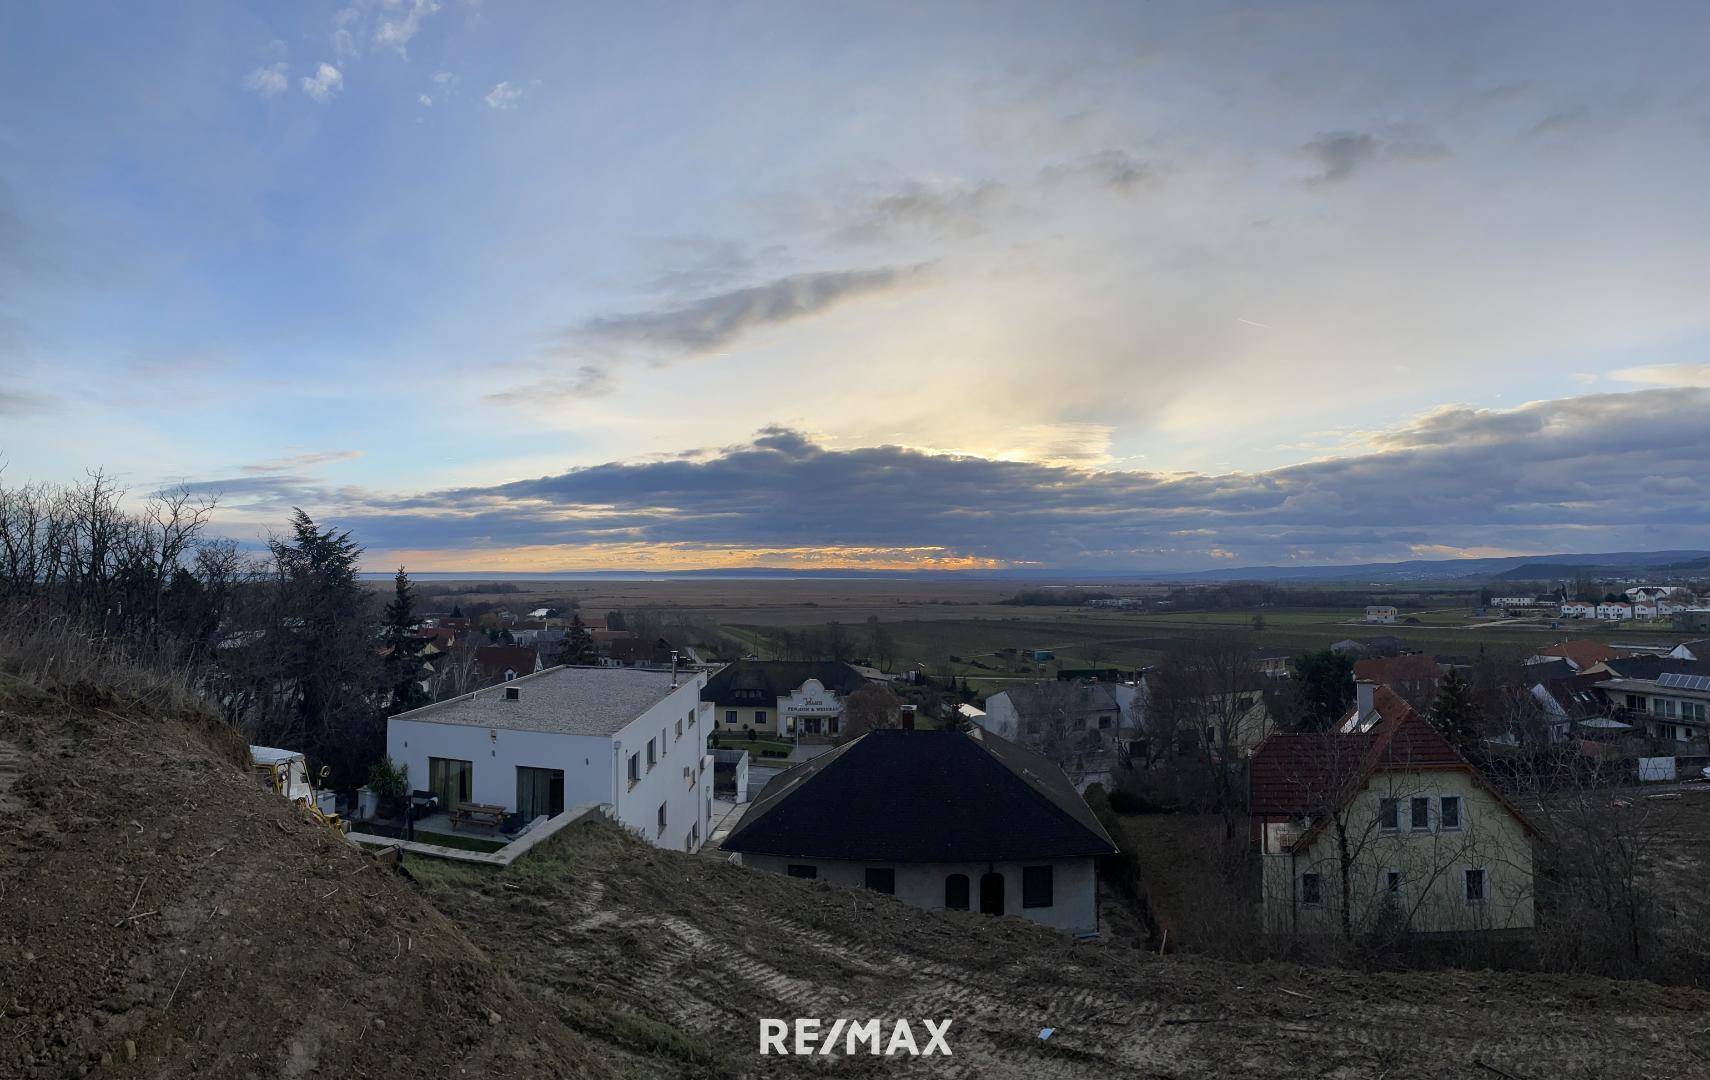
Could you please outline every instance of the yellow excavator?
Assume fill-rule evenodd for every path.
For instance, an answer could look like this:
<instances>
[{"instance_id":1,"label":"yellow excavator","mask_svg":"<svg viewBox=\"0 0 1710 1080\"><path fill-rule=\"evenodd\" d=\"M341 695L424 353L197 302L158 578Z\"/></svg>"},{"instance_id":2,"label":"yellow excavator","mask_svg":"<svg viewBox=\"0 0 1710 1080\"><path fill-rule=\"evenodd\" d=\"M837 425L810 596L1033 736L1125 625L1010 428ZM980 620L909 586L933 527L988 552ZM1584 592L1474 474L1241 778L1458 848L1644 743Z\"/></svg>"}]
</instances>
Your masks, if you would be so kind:
<instances>
[{"instance_id":1,"label":"yellow excavator","mask_svg":"<svg viewBox=\"0 0 1710 1080\"><path fill-rule=\"evenodd\" d=\"M248 749L252 769L274 793L306 809L316 821L342 834L348 832L348 825L332 808L331 792L320 788L330 770L324 765L311 784L306 758L302 753L279 748L250 745Z\"/></svg>"}]
</instances>

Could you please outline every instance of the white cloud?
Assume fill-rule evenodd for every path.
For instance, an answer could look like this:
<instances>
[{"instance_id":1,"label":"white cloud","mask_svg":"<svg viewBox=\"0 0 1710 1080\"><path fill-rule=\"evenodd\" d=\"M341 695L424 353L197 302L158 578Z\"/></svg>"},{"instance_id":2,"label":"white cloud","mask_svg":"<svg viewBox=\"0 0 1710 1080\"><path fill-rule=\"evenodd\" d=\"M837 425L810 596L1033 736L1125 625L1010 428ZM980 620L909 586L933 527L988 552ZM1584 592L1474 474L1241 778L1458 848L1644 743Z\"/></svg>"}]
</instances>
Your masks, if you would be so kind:
<instances>
[{"instance_id":1,"label":"white cloud","mask_svg":"<svg viewBox=\"0 0 1710 1080\"><path fill-rule=\"evenodd\" d=\"M409 0L408 9L399 15L382 15L377 22L373 43L378 47L395 49L401 56L406 56L406 45L419 32L422 21L439 10L439 5L432 0Z\"/></svg>"},{"instance_id":2,"label":"white cloud","mask_svg":"<svg viewBox=\"0 0 1710 1080\"><path fill-rule=\"evenodd\" d=\"M430 96L426 94L418 94L418 103L425 107L431 107L434 103L434 99Z\"/></svg>"},{"instance_id":3,"label":"white cloud","mask_svg":"<svg viewBox=\"0 0 1710 1080\"><path fill-rule=\"evenodd\" d=\"M1628 382L1671 387L1710 387L1710 364L1675 363L1634 367L1621 370L1615 373L1614 378Z\"/></svg>"},{"instance_id":4,"label":"white cloud","mask_svg":"<svg viewBox=\"0 0 1710 1080\"><path fill-rule=\"evenodd\" d=\"M524 95L523 89L507 81L501 81L483 99L490 109L507 109L514 108Z\"/></svg>"},{"instance_id":5,"label":"white cloud","mask_svg":"<svg viewBox=\"0 0 1710 1080\"><path fill-rule=\"evenodd\" d=\"M258 67L244 79L244 88L260 95L265 98L270 98L286 90L289 82L287 75L288 65L283 61L268 66Z\"/></svg>"},{"instance_id":6,"label":"white cloud","mask_svg":"<svg viewBox=\"0 0 1710 1080\"><path fill-rule=\"evenodd\" d=\"M343 76L338 68L321 61L313 77L303 77L300 81L303 92L316 101L323 104L330 103L343 88Z\"/></svg>"}]
</instances>

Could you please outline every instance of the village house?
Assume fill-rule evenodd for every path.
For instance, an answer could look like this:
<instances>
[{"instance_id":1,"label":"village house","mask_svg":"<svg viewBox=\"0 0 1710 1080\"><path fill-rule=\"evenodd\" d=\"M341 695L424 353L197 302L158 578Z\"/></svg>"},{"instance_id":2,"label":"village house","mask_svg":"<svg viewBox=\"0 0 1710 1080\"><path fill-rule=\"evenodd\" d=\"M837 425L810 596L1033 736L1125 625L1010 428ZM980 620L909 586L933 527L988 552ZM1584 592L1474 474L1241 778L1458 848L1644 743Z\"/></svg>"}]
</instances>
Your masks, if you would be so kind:
<instances>
[{"instance_id":1,"label":"village house","mask_svg":"<svg viewBox=\"0 0 1710 1080\"><path fill-rule=\"evenodd\" d=\"M1038 749L1040 740L1047 736L1065 735L1090 749L1114 750L1120 741L1135 737L1140 728L1140 695L1135 686L1098 681L1049 680L1019 686L988 696L983 716L972 718L979 726L1004 738Z\"/></svg>"},{"instance_id":2,"label":"village house","mask_svg":"<svg viewBox=\"0 0 1710 1080\"><path fill-rule=\"evenodd\" d=\"M698 851L707 834L712 775L698 699L706 676L636 668L557 667L389 718L386 749L393 761L405 767L412 787L433 792L446 811L467 805L518 814L526 821L587 803L604 804L616 820L656 846Z\"/></svg>"},{"instance_id":3,"label":"village house","mask_svg":"<svg viewBox=\"0 0 1710 1080\"><path fill-rule=\"evenodd\" d=\"M1586 639L1576 639L1557 643L1539 650L1527 663L1546 662L1556 659L1565 660L1577 672L1589 673L1604 662L1624 655L1622 650L1606 644Z\"/></svg>"},{"instance_id":4,"label":"village house","mask_svg":"<svg viewBox=\"0 0 1710 1080\"><path fill-rule=\"evenodd\" d=\"M1099 930L1097 858L1116 852L1114 843L1059 767L1030 750L975 727L967 731L874 730L773 778L722 846L751 868L882 892L917 907L1016 915L1071 933L1088 935Z\"/></svg>"},{"instance_id":5,"label":"village house","mask_svg":"<svg viewBox=\"0 0 1710 1080\"><path fill-rule=\"evenodd\" d=\"M1626 621L1634 618L1634 612L1633 605L1625 601L1606 600L1597 604L1594 617L1599 620L1614 621Z\"/></svg>"},{"instance_id":6,"label":"village house","mask_svg":"<svg viewBox=\"0 0 1710 1080\"><path fill-rule=\"evenodd\" d=\"M543 667L538 650L533 645L488 645L479 647L474 655L477 676L482 683L504 682L539 672Z\"/></svg>"},{"instance_id":7,"label":"village house","mask_svg":"<svg viewBox=\"0 0 1710 1080\"><path fill-rule=\"evenodd\" d=\"M1597 604L1580 601L1571 601L1560 604L1560 613L1562 617L1579 619L1596 618Z\"/></svg>"},{"instance_id":8,"label":"village house","mask_svg":"<svg viewBox=\"0 0 1710 1080\"><path fill-rule=\"evenodd\" d=\"M1677 743L1704 743L1710 739L1710 663L1672 660L1658 665L1669 670L1659 670L1652 678L1617 677L1604 680L1595 684L1621 709L1620 718L1631 721L1652 738Z\"/></svg>"},{"instance_id":9,"label":"village house","mask_svg":"<svg viewBox=\"0 0 1710 1080\"><path fill-rule=\"evenodd\" d=\"M711 706L717 729L726 733L749 731L789 738L826 739L841 734L845 699L867 682L853 666L839 661L762 661L742 660L727 665L709 679L700 698Z\"/></svg>"},{"instance_id":10,"label":"village house","mask_svg":"<svg viewBox=\"0 0 1710 1080\"><path fill-rule=\"evenodd\" d=\"M1369 624L1394 624L1397 620L1398 611L1396 607L1388 605L1374 605L1366 607L1364 621Z\"/></svg>"},{"instance_id":11,"label":"village house","mask_svg":"<svg viewBox=\"0 0 1710 1080\"><path fill-rule=\"evenodd\" d=\"M1374 693L1375 724L1359 733L1275 733L1253 755L1250 777L1251 842L1261 857L1261 893L1266 925L1275 932L1318 934L1357 933L1387 918L1414 933L1429 935L1527 931L1534 922L1532 829L1528 823L1418 712L1385 686Z\"/></svg>"}]
</instances>

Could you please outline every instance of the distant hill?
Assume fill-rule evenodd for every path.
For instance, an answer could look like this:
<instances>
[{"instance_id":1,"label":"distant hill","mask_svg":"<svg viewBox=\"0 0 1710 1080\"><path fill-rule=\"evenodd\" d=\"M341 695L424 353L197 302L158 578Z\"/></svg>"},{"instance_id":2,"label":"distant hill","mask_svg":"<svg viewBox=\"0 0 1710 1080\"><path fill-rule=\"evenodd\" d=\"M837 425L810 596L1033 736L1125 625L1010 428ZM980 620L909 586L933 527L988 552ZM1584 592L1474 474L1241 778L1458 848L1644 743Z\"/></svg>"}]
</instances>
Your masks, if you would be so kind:
<instances>
[{"instance_id":1,"label":"distant hill","mask_svg":"<svg viewBox=\"0 0 1710 1080\"><path fill-rule=\"evenodd\" d=\"M1603 577L1651 573L1685 574L1710 572L1710 551L1671 551L1568 554L1311 566L1269 566L1222 569L1173 574L1148 575L1148 579L1168 581L1351 582L1390 584L1463 581L1469 584L1495 580L1524 581L1571 579L1582 571Z\"/></svg>"}]
</instances>

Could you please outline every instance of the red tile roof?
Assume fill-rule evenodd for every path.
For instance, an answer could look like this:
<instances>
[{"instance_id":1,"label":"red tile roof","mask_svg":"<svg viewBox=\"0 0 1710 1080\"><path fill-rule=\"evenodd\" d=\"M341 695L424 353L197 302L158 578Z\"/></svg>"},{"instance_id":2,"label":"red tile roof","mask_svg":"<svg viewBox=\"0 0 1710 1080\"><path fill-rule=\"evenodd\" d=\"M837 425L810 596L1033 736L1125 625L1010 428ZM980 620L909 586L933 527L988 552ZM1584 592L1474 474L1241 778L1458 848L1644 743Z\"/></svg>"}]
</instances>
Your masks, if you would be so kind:
<instances>
[{"instance_id":1,"label":"red tile roof","mask_svg":"<svg viewBox=\"0 0 1710 1080\"><path fill-rule=\"evenodd\" d=\"M1581 670L1606 660L1618 658L1623 655L1621 651L1602 643L1584 639L1557 643L1541 650L1540 655L1561 657L1568 660Z\"/></svg>"},{"instance_id":2,"label":"red tile roof","mask_svg":"<svg viewBox=\"0 0 1710 1080\"><path fill-rule=\"evenodd\" d=\"M1435 683L1441 679L1442 668L1432 656L1421 654L1410 654L1397 656L1357 660L1352 671L1356 680L1373 682L1394 687L1411 683Z\"/></svg>"},{"instance_id":3,"label":"red tile roof","mask_svg":"<svg viewBox=\"0 0 1710 1080\"><path fill-rule=\"evenodd\" d=\"M1295 844L1308 846L1326 820L1326 809L1343 805L1365 787L1375 772L1444 769L1464 770L1489 789L1481 774L1426 720L1386 685L1377 687L1372 702L1380 720L1364 734L1316 733L1274 733L1255 749L1250 768L1250 814L1262 818L1308 816L1316 820ZM1491 793L1529 829L1527 822L1492 788Z\"/></svg>"}]
</instances>

